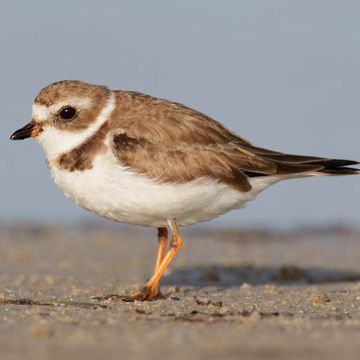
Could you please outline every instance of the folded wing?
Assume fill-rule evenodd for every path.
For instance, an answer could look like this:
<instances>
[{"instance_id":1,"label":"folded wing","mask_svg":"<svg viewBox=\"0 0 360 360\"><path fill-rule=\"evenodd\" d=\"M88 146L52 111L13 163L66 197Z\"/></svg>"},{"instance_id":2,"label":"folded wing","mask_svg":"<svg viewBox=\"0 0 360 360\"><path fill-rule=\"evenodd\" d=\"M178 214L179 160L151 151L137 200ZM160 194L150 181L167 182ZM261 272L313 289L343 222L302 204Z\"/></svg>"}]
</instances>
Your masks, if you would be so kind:
<instances>
[{"instance_id":1,"label":"folded wing","mask_svg":"<svg viewBox=\"0 0 360 360\"><path fill-rule=\"evenodd\" d=\"M157 181L164 182L182 182L194 180L203 177L209 177L228 184L241 191L249 191L251 187L249 177L277 175L290 176L300 174L357 174L360 170L346 167L359 163L351 160L340 160L306 156L292 155L257 147L245 139L225 128L222 124L199 112L177 103L133 92L122 93L122 106L116 119L118 131L114 133L112 146L114 154L125 165Z\"/></svg>"}]
</instances>

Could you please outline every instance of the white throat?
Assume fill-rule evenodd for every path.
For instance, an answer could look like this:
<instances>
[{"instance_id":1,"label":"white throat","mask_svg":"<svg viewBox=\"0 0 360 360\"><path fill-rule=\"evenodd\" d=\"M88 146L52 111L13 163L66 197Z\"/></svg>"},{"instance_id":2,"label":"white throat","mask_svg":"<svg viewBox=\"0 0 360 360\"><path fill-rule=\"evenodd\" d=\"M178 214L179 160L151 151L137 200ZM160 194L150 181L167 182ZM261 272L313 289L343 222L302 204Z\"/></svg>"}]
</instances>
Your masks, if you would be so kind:
<instances>
[{"instance_id":1,"label":"white throat","mask_svg":"<svg viewBox=\"0 0 360 360\"><path fill-rule=\"evenodd\" d=\"M116 105L116 99L113 91L111 91L108 99L105 105L100 112L95 121L91 124L86 129L77 131L70 131L56 128L50 125L45 125L42 132L35 138L43 147L45 151L47 159L51 160L62 154L70 151L75 148L94 135L109 118Z\"/></svg>"}]
</instances>

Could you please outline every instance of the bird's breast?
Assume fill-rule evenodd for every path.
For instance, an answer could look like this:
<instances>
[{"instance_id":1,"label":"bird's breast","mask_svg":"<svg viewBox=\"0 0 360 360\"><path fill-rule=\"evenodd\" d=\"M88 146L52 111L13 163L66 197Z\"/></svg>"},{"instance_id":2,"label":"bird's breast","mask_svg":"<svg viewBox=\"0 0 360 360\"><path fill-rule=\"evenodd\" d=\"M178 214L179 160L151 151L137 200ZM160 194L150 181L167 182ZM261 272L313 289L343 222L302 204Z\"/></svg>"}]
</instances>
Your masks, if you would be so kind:
<instances>
[{"instance_id":1,"label":"bird's breast","mask_svg":"<svg viewBox=\"0 0 360 360\"><path fill-rule=\"evenodd\" d=\"M95 158L91 169L70 171L60 168L50 161L49 166L54 181L62 190L64 194L80 206L86 209L106 218L122 222L147 226L164 226L168 219L176 218L181 225L187 225L211 219L232 209L240 207L245 203L255 197L255 195L269 184L262 184L256 185L252 191L242 193L225 184L220 183L214 179L205 177L184 183L165 183L153 180L123 165L110 154L101 154Z\"/></svg>"}]
</instances>

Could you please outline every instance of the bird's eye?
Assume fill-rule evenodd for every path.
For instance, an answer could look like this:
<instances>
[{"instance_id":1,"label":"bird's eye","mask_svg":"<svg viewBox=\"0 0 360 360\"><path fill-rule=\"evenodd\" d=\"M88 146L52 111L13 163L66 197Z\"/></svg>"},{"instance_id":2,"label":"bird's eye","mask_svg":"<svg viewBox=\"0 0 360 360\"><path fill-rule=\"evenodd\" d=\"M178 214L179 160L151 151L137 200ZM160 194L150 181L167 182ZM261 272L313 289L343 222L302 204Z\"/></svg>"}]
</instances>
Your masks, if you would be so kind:
<instances>
[{"instance_id":1,"label":"bird's eye","mask_svg":"<svg viewBox=\"0 0 360 360\"><path fill-rule=\"evenodd\" d=\"M67 120L69 120L75 117L76 115L76 109L75 109L72 107L67 106L60 110L59 115L62 119Z\"/></svg>"}]
</instances>

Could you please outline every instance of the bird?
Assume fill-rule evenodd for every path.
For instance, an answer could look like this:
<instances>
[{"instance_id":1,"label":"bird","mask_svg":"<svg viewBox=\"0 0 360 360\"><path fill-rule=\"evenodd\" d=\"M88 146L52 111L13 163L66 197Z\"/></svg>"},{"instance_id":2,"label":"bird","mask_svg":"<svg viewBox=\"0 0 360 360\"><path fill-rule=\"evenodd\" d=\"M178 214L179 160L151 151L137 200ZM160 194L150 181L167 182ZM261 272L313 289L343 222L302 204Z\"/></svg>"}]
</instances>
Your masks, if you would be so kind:
<instances>
[{"instance_id":1,"label":"bird","mask_svg":"<svg viewBox=\"0 0 360 360\"><path fill-rule=\"evenodd\" d=\"M97 297L98 301L148 301L166 298L160 289L160 281L165 271L182 246L184 239L179 227L210 220L229 211L243 206L266 188L282 180L321 175L348 175L359 174L360 170L352 165L359 165L357 161L289 154L259 147L205 114L174 101L159 98L135 91L111 90L106 86L93 84L78 80L62 80L48 85L39 91L33 103L31 121L11 135L12 140L35 138L45 151L47 164L53 179L64 194L81 207L102 217L119 222L157 228L158 248L155 266L152 276L141 289L129 295L113 294Z\"/></svg>"}]
</instances>

